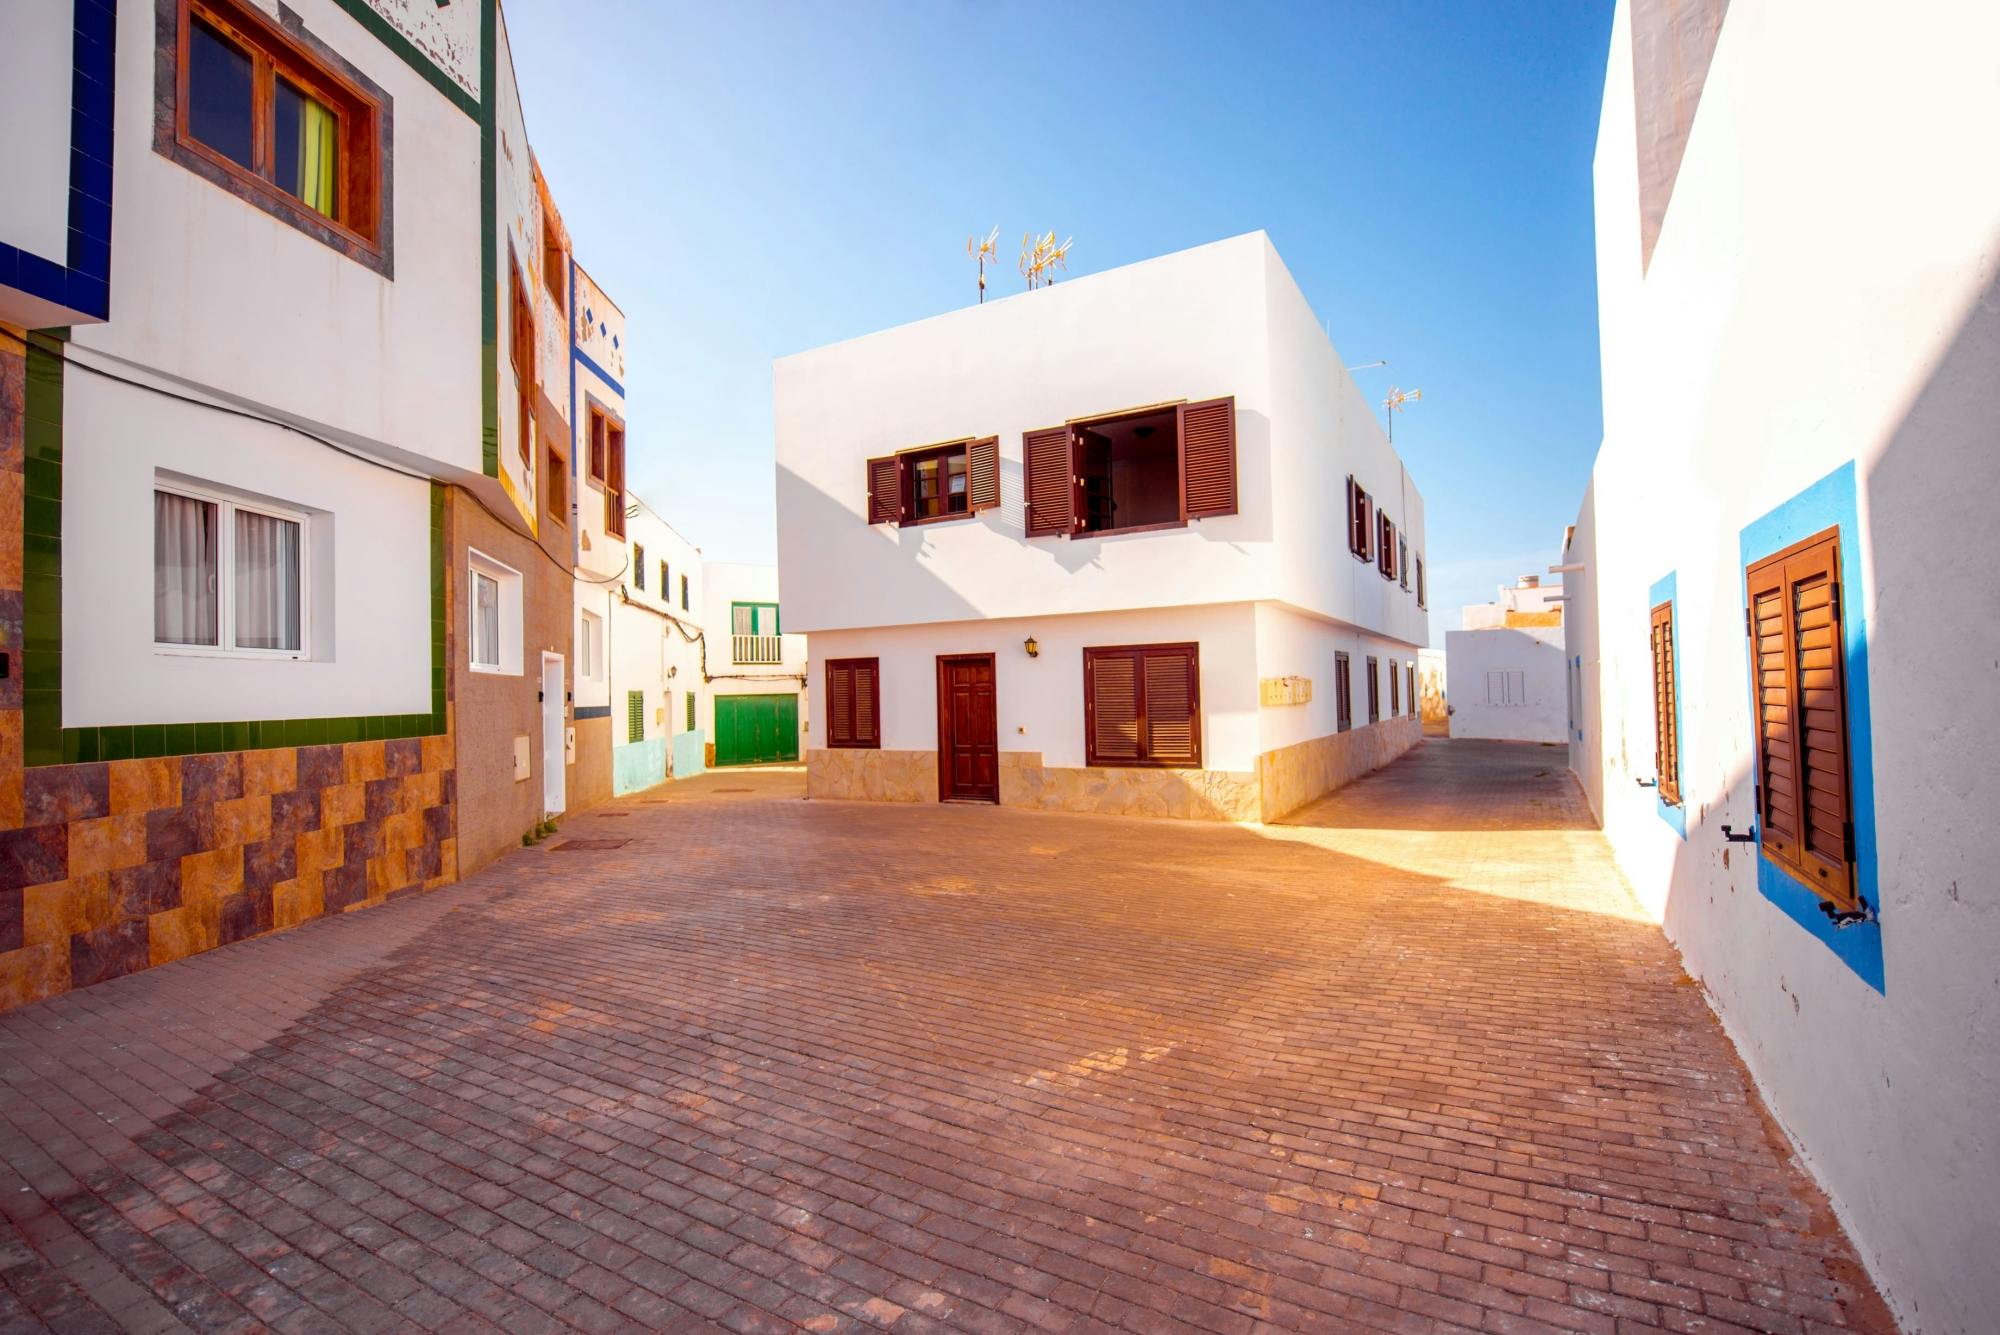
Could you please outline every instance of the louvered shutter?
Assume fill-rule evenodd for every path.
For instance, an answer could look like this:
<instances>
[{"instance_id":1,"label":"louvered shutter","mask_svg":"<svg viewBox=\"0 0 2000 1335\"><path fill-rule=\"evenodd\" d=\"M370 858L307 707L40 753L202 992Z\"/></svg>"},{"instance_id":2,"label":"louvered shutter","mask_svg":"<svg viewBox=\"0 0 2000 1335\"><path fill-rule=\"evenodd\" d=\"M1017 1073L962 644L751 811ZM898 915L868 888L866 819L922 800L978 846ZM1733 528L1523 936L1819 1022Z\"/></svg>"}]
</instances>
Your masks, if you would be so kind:
<instances>
[{"instance_id":1,"label":"louvered shutter","mask_svg":"<svg viewBox=\"0 0 2000 1335\"><path fill-rule=\"evenodd\" d=\"M999 461L997 436L971 441L967 446L968 498L970 512L978 512L998 506L1000 498Z\"/></svg>"},{"instance_id":2,"label":"louvered shutter","mask_svg":"<svg viewBox=\"0 0 2000 1335\"><path fill-rule=\"evenodd\" d=\"M1658 792L1670 804L1680 804L1675 688L1672 604L1668 602L1653 609L1651 619L1651 637L1655 715L1655 745Z\"/></svg>"},{"instance_id":3,"label":"louvered shutter","mask_svg":"<svg viewBox=\"0 0 2000 1335\"><path fill-rule=\"evenodd\" d=\"M1749 594L1762 813L1762 843L1765 851L1781 861L1796 862L1799 833L1799 784L1793 735L1792 696L1782 565L1775 565L1752 577Z\"/></svg>"},{"instance_id":4,"label":"louvered shutter","mask_svg":"<svg viewBox=\"0 0 2000 1335\"><path fill-rule=\"evenodd\" d=\"M1794 712L1801 781L1801 860L1811 882L1831 898L1851 906L1854 896L1848 839L1849 805L1846 716L1836 546L1831 538L1790 558L1786 564L1787 605L1791 613L1792 669L1797 701Z\"/></svg>"},{"instance_id":5,"label":"louvered shutter","mask_svg":"<svg viewBox=\"0 0 2000 1335\"><path fill-rule=\"evenodd\" d=\"M1179 409L1185 517L1194 518L1236 514L1238 509L1235 417L1234 398L1230 397L1188 404Z\"/></svg>"},{"instance_id":6,"label":"louvered shutter","mask_svg":"<svg viewBox=\"0 0 2000 1335\"><path fill-rule=\"evenodd\" d=\"M1176 648L1148 651L1144 657L1144 692L1142 702L1146 728L1146 759L1157 765L1194 765L1199 759L1196 666L1193 650Z\"/></svg>"},{"instance_id":7,"label":"louvered shutter","mask_svg":"<svg viewBox=\"0 0 2000 1335\"><path fill-rule=\"evenodd\" d=\"M868 505L868 523L874 524L899 522L902 515L902 494L900 461L895 455L867 460Z\"/></svg>"},{"instance_id":8,"label":"louvered shutter","mask_svg":"<svg viewBox=\"0 0 2000 1335\"><path fill-rule=\"evenodd\" d=\"M1030 537L1070 533L1074 522L1074 469L1069 428L1065 426L1023 433L1023 444L1026 479L1026 532Z\"/></svg>"},{"instance_id":9,"label":"louvered shutter","mask_svg":"<svg viewBox=\"0 0 2000 1335\"><path fill-rule=\"evenodd\" d=\"M835 747L851 746L854 741L854 673L846 665L830 662L827 667L828 699L828 743Z\"/></svg>"},{"instance_id":10,"label":"louvered shutter","mask_svg":"<svg viewBox=\"0 0 2000 1335\"><path fill-rule=\"evenodd\" d=\"M1837 534L1830 534L1749 570L1747 581L1759 738L1763 846L1767 854L1794 869L1809 886L1843 909L1857 906L1852 863L1847 731Z\"/></svg>"},{"instance_id":11,"label":"louvered shutter","mask_svg":"<svg viewBox=\"0 0 2000 1335\"><path fill-rule=\"evenodd\" d=\"M879 723L879 661L871 659L856 664L852 670L853 704L853 739L856 746L876 747L880 744Z\"/></svg>"},{"instance_id":12,"label":"louvered shutter","mask_svg":"<svg viewBox=\"0 0 2000 1335\"><path fill-rule=\"evenodd\" d=\"M1140 759L1139 713L1137 660L1129 654L1099 652L1086 655L1087 701L1089 708L1089 763L1095 765Z\"/></svg>"},{"instance_id":13,"label":"louvered shutter","mask_svg":"<svg viewBox=\"0 0 2000 1335\"><path fill-rule=\"evenodd\" d=\"M837 748L860 747L870 748L879 746L878 718L879 714L879 660L871 659L830 659L827 664L827 746Z\"/></svg>"}]
</instances>

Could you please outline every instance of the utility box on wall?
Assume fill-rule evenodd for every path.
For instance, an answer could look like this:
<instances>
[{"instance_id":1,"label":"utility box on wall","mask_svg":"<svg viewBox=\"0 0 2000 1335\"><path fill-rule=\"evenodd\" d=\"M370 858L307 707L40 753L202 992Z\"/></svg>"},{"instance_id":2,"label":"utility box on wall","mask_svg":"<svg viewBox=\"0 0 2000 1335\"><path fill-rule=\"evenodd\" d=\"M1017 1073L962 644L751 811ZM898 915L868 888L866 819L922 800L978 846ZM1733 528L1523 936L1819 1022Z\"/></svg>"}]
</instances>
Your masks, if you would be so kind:
<instances>
[{"instance_id":1,"label":"utility box on wall","mask_svg":"<svg viewBox=\"0 0 2000 1335\"><path fill-rule=\"evenodd\" d=\"M532 774L530 737L526 735L517 735L514 739L514 778L517 782L528 780Z\"/></svg>"},{"instance_id":2,"label":"utility box on wall","mask_svg":"<svg viewBox=\"0 0 2000 1335\"><path fill-rule=\"evenodd\" d=\"M1259 684L1260 704L1266 706L1304 705L1313 699L1312 679L1304 676L1288 675L1261 679Z\"/></svg>"}]
</instances>

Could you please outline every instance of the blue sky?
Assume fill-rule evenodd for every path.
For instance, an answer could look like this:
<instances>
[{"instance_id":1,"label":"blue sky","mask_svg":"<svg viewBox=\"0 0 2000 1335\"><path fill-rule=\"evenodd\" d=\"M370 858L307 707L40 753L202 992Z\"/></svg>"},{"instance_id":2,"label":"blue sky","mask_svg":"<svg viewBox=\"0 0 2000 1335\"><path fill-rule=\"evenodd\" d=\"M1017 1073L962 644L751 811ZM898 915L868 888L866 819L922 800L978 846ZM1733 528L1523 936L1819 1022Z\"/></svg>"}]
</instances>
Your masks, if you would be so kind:
<instances>
[{"instance_id":1,"label":"blue sky","mask_svg":"<svg viewBox=\"0 0 2000 1335\"><path fill-rule=\"evenodd\" d=\"M1267 230L1350 366L1385 358L1391 366L1355 377L1376 402L1393 384L1425 393L1397 422L1396 443L1426 496L1434 641L1496 584L1552 563L1601 436L1590 169L1612 9L1608 0L1551 0L1533 5L1360 3L1286 5L845 3L514 0L507 19L531 137L584 264L627 313L630 475L641 493L716 560L774 559L771 359L958 307L977 295L964 239L999 224L1003 265L990 291L1018 291L1018 238L1030 228L1074 237L1073 277L1260 228Z\"/></svg>"}]
</instances>

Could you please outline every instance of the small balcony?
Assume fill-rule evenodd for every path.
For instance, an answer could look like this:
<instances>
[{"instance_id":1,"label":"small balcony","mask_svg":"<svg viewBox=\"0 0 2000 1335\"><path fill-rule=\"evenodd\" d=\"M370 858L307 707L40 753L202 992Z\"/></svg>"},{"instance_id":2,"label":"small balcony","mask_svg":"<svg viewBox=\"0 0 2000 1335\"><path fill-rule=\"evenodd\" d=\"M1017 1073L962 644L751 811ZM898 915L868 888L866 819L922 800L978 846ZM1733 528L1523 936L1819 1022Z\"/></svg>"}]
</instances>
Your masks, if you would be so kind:
<instances>
[{"instance_id":1,"label":"small balcony","mask_svg":"<svg viewBox=\"0 0 2000 1335\"><path fill-rule=\"evenodd\" d=\"M732 662L737 665L776 665L782 663L782 646L779 636L743 635L733 635L732 640Z\"/></svg>"}]
</instances>

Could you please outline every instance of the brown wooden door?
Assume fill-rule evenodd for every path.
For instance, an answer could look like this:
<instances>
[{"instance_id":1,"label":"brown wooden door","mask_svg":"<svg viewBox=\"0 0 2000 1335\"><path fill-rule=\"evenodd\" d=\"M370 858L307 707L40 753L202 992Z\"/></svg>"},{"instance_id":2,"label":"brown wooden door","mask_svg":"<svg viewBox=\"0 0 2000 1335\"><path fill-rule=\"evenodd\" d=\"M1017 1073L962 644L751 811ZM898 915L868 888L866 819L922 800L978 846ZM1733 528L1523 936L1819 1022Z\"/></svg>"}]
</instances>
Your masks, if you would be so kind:
<instances>
[{"instance_id":1,"label":"brown wooden door","mask_svg":"<svg viewBox=\"0 0 2000 1335\"><path fill-rule=\"evenodd\" d=\"M997 743L997 716L994 655L939 656L938 661L940 800L998 802Z\"/></svg>"}]
</instances>

